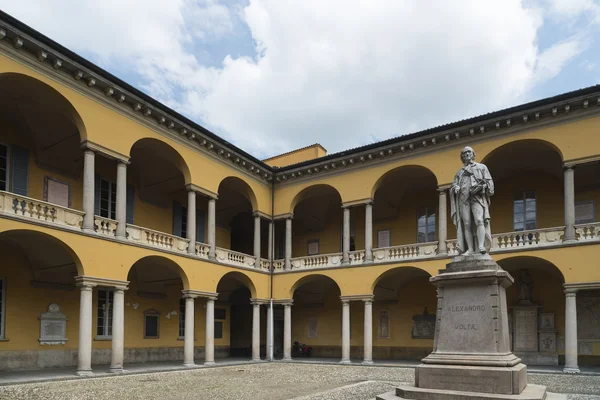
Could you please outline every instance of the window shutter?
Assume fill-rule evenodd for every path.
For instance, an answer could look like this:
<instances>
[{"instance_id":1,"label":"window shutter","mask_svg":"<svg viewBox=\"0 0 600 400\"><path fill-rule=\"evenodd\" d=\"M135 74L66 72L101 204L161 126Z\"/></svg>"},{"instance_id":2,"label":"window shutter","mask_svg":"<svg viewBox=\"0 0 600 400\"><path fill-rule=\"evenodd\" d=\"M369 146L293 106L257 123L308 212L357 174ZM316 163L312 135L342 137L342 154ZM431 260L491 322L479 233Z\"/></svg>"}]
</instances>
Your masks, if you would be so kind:
<instances>
[{"instance_id":1,"label":"window shutter","mask_svg":"<svg viewBox=\"0 0 600 400\"><path fill-rule=\"evenodd\" d=\"M206 218L206 214L204 210L196 210L196 241L199 242L205 243L205 230Z\"/></svg>"},{"instance_id":2,"label":"window shutter","mask_svg":"<svg viewBox=\"0 0 600 400\"><path fill-rule=\"evenodd\" d=\"M94 188L94 215L100 215L100 192L101 178L99 175L95 175Z\"/></svg>"},{"instance_id":3,"label":"window shutter","mask_svg":"<svg viewBox=\"0 0 600 400\"><path fill-rule=\"evenodd\" d=\"M173 202L173 235L181 237L182 235L182 205L177 202Z\"/></svg>"},{"instance_id":4,"label":"window shutter","mask_svg":"<svg viewBox=\"0 0 600 400\"><path fill-rule=\"evenodd\" d=\"M133 224L134 222L134 209L135 191L134 187L132 184L128 184L126 190L126 223L129 224Z\"/></svg>"},{"instance_id":5,"label":"window shutter","mask_svg":"<svg viewBox=\"0 0 600 400\"><path fill-rule=\"evenodd\" d=\"M25 148L17 146L12 146L12 180L11 191L16 194L27 196L28 188L28 174L29 154L29 150Z\"/></svg>"}]
</instances>

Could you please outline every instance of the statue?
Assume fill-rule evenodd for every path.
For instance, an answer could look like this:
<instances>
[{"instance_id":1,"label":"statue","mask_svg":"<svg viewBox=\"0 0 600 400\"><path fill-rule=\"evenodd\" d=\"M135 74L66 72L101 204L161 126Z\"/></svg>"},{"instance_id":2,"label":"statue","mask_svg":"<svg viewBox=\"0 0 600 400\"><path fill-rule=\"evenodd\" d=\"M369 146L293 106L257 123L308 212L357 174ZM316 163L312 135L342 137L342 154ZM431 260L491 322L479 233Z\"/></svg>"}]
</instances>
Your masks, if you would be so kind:
<instances>
[{"instance_id":1,"label":"statue","mask_svg":"<svg viewBox=\"0 0 600 400\"><path fill-rule=\"evenodd\" d=\"M460 255L487 254L491 248L490 208L491 201L490 197L494 194L494 184L487 167L483 164L475 162L475 153L473 149L467 146L461 152L461 159L464 165L455 176L450 195L451 203L451 217L457 228L457 249Z\"/></svg>"}]
</instances>

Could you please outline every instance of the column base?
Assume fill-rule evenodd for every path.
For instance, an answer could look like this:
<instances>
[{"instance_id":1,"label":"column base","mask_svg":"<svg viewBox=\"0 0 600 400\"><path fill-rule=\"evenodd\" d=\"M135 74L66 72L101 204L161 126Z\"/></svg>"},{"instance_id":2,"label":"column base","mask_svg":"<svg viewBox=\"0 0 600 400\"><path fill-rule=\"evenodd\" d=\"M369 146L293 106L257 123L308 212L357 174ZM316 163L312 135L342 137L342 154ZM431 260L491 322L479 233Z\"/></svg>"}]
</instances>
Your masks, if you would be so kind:
<instances>
[{"instance_id":1,"label":"column base","mask_svg":"<svg viewBox=\"0 0 600 400\"><path fill-rule=\"evenodd\" d=\"M564 374L565 373L572 374L577 374L581 372L579 368L577 367L569 367L565 366L563 369Z\"/></svg>"},{"instance_id":2,"label":"column base","mask_svg":"<svg viewBox=\"0 0 600 400\"><path fill-rule=\"evenodd\" d=\"M88 377L93 376L95 375L91 369L89 370L78 370L76 371L76 375L82 377Z\"/></svg>"},{"instance_id":3,"label":"column base","mask_svg":"<svg viewBox=\"0 0 600 400\"><path fill-rule=\"evenodd\" d=\"M96 234L96 231L92 228L82 228L82 232L90 234Z\"/></svg>"},{"instance_id":4,"label":"column base","mask_svg":"<svg viewBox=\"0 0 600 400\"><path fill-rule=\"evenodd\" d=\"M110 367L108 371L109 373L118 374L122 374L126 371L122 368L124 367Z\"/></svg>"},{"instance_id":5,"label":"column base","mask_svg":"<svg viewBox=\"0 0 600 400\"><path fill-rule=\"evenodd\" d=\"M286 358L285 357L281 360L284 361L289 361L287 362L292 361L294 360L290 357Z\"/></svg>"},{"instance_id":6,"label":"column base","mask_svg":"<svg viewBox=\"0 0 600 400\"><path fill-rule=\"evenodd\" d=\"M263 360L260 358L254 358L254 356L251 360L251 361L256 362L260 362Z\"/></svg>"},{"instance_id":7,"label":"column base","mask_svg":"<svg viewBox=\"0 0 600 400\"><path fill-rule=\"evenodd\" d=\"M207 361L202 365L207 366L214 366L217 364L213 361Z\"/></svg>"},{"instance_id":8,"label":"column base","mask_svg":"<svg viewBox=\"0 0 600 400\"><path fill-rule=\"evenodd\" d=\"M351 361L350 360L346 360L342 359L339 363L340 364L351 364Z\"/></svg>"},{"instance_id":9,"label":"column base","mask_svg":"<svg viewBox=\"0 0 600 400\"><path fill-rule=\"evenodd\" d=\"M575 238L571 238L573 239L565 239L561 242L564 244L569 244L576 243L579 241Z\"/></svg>"},{"instance_id":10,"label":"column base","mask_svg":"<svg viewBox=\"0 0 600 400\"><path fill-rule=\"evenodd\" d=\"M371 360L365 360L361 362L361 365L373 365L373 361Z\"/></svg>"},{"instance_id":11,"label":"column base","mask_svg":"<svg viewBox=\"0 0 600 400\"><path fill-rule=\"evenodd\" d=\"M126 235L127 234L122 234L124 235L116 235L115 237L116 239L121 241L125 241L127 240Z\"/></svg>"}]
</instances>

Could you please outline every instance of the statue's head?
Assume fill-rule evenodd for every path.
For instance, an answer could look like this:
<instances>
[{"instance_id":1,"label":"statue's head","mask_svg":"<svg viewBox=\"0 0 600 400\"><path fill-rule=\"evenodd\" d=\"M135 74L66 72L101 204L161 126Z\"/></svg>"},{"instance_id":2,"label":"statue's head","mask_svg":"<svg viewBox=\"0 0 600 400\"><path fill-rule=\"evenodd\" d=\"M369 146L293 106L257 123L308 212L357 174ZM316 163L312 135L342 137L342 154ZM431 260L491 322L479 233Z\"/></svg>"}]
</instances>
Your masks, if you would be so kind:
<instances>
[{"instance_id":1,"label":"statue's head","mask_svg":"<svg viewBox=\"0 0 600 400\"><path fill-rule=\"evenodd\" d=\"M464 164L466 164L470 162L475 159L475 153L473 149L469 146L466 146L461 152L461 159Z\"/></svg>"}]
</instances>

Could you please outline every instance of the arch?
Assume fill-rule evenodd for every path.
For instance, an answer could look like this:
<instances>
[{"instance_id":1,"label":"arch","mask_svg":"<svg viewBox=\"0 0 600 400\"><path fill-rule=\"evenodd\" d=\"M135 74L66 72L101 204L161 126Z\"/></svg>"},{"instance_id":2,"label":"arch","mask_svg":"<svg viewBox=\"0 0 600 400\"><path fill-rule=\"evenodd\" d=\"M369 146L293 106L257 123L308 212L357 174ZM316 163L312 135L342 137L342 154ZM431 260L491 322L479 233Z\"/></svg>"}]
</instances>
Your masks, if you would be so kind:
<instances>
[{"instance_id":1,"label":"arch","mask_svg":"<svg viewBox=\"0 0 600 400\"><path fill-rule=\"evenodd\" d=\"M541 257L527 256L516 256L502 259L496 262L508 272L514 271L526 268L541 270L554 276L559 279L561 283L565 284L565 278L561 270L553 263ZM512 276L516 281L519 277Z\"/></svg>"},{"instance_id":2,"label":"arch","mask_svg":"<svg viewBox=\"0 0 600 400\"><path fill-rule=\"evenodd\" d=\"M65 116L77 127L80 141L86 140L87 136L85 125L80 115L70 101L59 92L47 84L35 78L19 73L10 72L0 74L0 91L3 93L3 97L6 98L12 87L20 98L36 99L34 101L38 103L45 101L44 107L50 107L58 111L63 111Z\"/></svg>"},{"instance_id":3,"label":"arch","mask_svg":"<svg viewBox=\"0 0 600 400\"><path fill-rule=\"evenodd\" d=\"M216 290L218 293L218 288L220 283L226 278L230 278L241 283L248 288L251 294L251 298L256 298L257 294L256 286L250 277L246 274L242 272L236 271L232 271L224 274L218 281L216 286Z\"/></svg>"},{"instance_id":4,"label":"arch","mask_svg":"<svg viewBox=\"0 0 600 400\"><path fill-rule=\"evenodd\" d=\"M291 285L289 293L289 298L293 298L296 290L300 287L308 283L322 279L325 279L326 281L333 282L336 286L341 295L341 287L337 281L333 278L329 276L322 274L309 274L298 279Z\"/></svg>"},{"instance_id":5,"label":"arch","mask_svg":"<svg viewBox=\"0 0 600 400\"><path fill-rule=\"evenodd\" d=\"M429 168L419 165L405 165L403 166L393 168L383 173L376 181L371 190L371 198L375 198L376 191L381 187L385 180L395 175L400 175L400 177L407 177L407 179L414 179L421 183L421 186L428 186L433 183L437 189L438 181L437 176Z\"/></svg>"},{"instance_id":6,"label":"arch","mask_svg":"<svg viewBox=\"0 0 600 400\"><path fill-rule=\"evenodd\" d=\"M289 213L293 214L295 209L298 204L304 200L327 192L331 193L335 193L339 198L341 204L342 198L340 192L334 187L328 184L315 184L307 187L298 192L292 200L290 206Z\"/></svg>"},{"instance_id":7,"label":"arch","mask_svg":"<svg viewBox=\"0 0 600 400\"><path fill-rule=\"evenodd\" d=\"M132 264L127 274L127 279L131 282L131 275L133 271L137 268L145 269L144 274L147 275L148 269L152 267L166 268L168 270L176 274L181 280L183 285L183 289L190 289L189 279L187 275L180 265L174 261L166 257L153 255L151 256L146 256L139 259Z\"/></svg>"},{"instance_id":8,"label":"arch","mask_svg":"<svg viewBox=\"0 0 600 400\"><path fill-rule=\"evenodd\" d=\"M378 283L382 280L394 275L399 274L406 274L406 282L419 277L431 277L431 274L426 270L418 267L410 266L398 266L389 269L380 274L373 282L371 286L371 294L374 294L374 291Z\"/></svg>"},{"instance_id":9,"label":"arch","mask_svg":"<svg viewBox=\"0 0 600 400\"><path fill-rule=\"evenodd\" d=\"M250 203L253 211L258 211L258 202L255 194L249 184L242 179L238 177L232 176L228 176L221 180L220 184L219 182L218 191L220 196L222 189L226 188L242 194Z\"/></svg>"},{"instance_id":10,"label":"arch","mask_svg":"<svg viewBox=\"0 0 600 400\"><path fill-rule=\"evenodd\" d=\"M62 241L53 236L37 231L22 229L5 231L0 233L0 240L5 239L19 246L25 252L26 256L29 260L31 265L37 262L45 262L53 264L54 257L59 262L58 266L69 266L64 262L67 257L72 260L78 275L85 275L85 270L80 259L72 248ZM56 246L55 248L59 249L59 253L52 257L43 249L44 243L50 244L50 248Z\"/></svg>"},{"instance_id":11,"label":"arch","mask_svg":"<svg viewBox=\"0 0 600 400\"><path fill-rule=\"evenodd\" d=\"M141 155L146 155L147 151L152 159L146 161L151 163L154 161L164 161L174 166L183 174L184 182L186 185L191 183L191 173L188 165L179 152L167 143L161 140L153 138L142 138L133 143L129 150L129 154L132 163L139 162L136 158L142 158Z\"/></svg>"}]
</instances>

